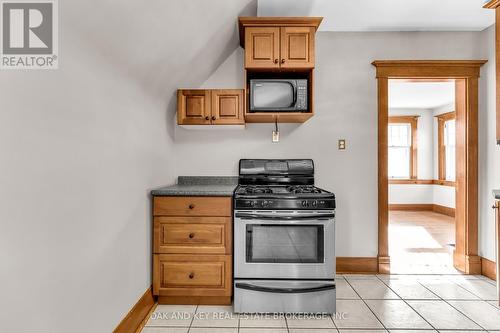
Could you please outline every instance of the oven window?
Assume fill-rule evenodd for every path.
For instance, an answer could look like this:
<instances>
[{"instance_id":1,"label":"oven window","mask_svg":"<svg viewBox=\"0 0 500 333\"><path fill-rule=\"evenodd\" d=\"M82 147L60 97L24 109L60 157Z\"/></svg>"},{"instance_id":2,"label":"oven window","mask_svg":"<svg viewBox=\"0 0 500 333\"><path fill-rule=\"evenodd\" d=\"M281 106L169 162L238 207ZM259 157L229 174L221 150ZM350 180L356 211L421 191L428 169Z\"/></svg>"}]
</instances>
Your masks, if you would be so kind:
<instances>
[{"instance_id":1,"label":"oven window","mask_svg":"<svg viewBox=\"0 0 500 333\"><path fill-rule=\"evenodd\" d=\"M251 224L246 226L246 262L263 263L324 263L324 226L320 225L282 225L260 224Z\"/></svg>"}]
</instances>

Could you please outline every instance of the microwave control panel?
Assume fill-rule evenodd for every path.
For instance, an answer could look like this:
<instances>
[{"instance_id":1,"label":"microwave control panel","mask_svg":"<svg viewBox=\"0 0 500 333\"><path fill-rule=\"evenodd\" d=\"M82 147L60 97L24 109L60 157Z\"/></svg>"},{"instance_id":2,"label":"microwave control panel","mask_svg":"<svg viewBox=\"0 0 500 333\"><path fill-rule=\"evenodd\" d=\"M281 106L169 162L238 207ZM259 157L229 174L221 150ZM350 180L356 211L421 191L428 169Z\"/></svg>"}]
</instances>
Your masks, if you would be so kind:
<instances>
[{"instance_id":1,"label":"microwave control panel","mask_svg":"<svg viewBox=\"0 0 500 333\"><path fill-rule=\"evenodd\" d=\"M297 80L297 106L296 104L297 109L302 110L307 110L307 97L308 93L307 86L307 80Z\"/></svg>"}]
</instances>

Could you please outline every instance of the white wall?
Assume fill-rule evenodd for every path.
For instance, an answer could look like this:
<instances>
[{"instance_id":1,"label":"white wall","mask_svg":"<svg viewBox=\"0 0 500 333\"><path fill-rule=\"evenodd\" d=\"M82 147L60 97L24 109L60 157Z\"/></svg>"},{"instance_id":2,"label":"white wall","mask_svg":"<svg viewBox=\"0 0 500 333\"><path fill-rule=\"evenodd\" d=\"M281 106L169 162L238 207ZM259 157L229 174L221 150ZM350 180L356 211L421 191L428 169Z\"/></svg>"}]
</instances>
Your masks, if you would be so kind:
<instances>
[{"instance_id":1,"label":"white wall","mask_svg":"<svg viewBox=\"0 0 500 333\"><path fill-rule=\"evenodd\" d=\"M375 59L481 59L485 57L481 33L465 32L452 33L446 32L372 33L349 33L319 32L317 36L315 83L315 116L302 125L281 125L281 142L275 145L271 141L272 124L248 124L246 131L194 131L176 127L175 138L176 174L235 175L239 158L314 158L317 170L317 184L336 193L338 203L337 226L337 242L336 247L338 256L377 256L377 102L375 70L371 63ZM229 60L203 86L210 87L212 82L229 87L235 82L243 82L243 69L234 65L238 59ZM339 138L347 139L347 151L343 152L336 149ZM231 57L241 57L241 52L237 52Z\"/></svg>"},{"instance_id":2,"label":"white wall","mask_svg":"<svg viewBox=\"0 0 500 333\"><path fill-rule=\"evenodd\" d=\"M495 260L494 230L494 213L491 207L495 201L492 195L492 189L500 189L500 146L496 145L496 139L495 128L496 120L495 116L496 90L496 85L495 80L496 76L495 67L495 31L494 26L492 26L482 33L483 43L487 52L488 63L483 66L483 78L480 83L479 118L479 255L487 258L491 260Z\"/></svg>"},{"instance_id":3,"label":"white wall","mask_svg":"<svg viewBox=\"0 0 500 333\"><path fill-rule=\"evenodd\" d=\"M200 85L238 46L236 19L238 15L256 15L255 1L154 1L147 2L59 1L60 69L52 71L0 71L0 254L1 270L0 322L3 332L103 332L110 333L151 284L151 210L149 192L152 188L172 183L174 179L173 119L176 87L184 85Z\"/></svg>"}]
</instances>

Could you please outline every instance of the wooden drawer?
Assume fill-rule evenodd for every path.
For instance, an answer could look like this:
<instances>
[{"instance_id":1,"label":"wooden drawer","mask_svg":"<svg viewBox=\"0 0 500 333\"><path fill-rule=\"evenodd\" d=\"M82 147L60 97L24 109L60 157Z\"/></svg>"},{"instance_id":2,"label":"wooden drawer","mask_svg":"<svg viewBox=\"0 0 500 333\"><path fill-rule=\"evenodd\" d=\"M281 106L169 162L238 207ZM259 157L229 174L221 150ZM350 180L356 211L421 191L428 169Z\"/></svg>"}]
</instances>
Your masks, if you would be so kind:
<instances>
[{"instance_id":1,"label":"wooden drawer","mask_svg":"<svg viewBox=\"0 0 500 333\"><path fill-rule=\"evenodd\" d=\"M232 219L229 217L154 217L154 243L153 245L155 253L191 253L214 254L231 254L232 240Z\"/></svg>"},{"instance_id":2,"label":"wooden drawer","mask_svg":"<svg viewBox=\"0 0 500 333\"><path fill-rule=\"evenodd\" d=\"M231 197L154 197L153 210L153 214L156 216L231 216L232 205L231 201Z\"/></svg>"},{"instance_id":3,"label":"wooden drawer","mask_svg":"<svg viewBox=\"0 0 500 333\"><path fill-rule=\"evenodd\" d=\"M230 296L232 289L232 273L231 256L227 255L179 255L157 254L154 255L153 272L153 291L155 295L166 296Z\"/></svg>"}]
</instances>

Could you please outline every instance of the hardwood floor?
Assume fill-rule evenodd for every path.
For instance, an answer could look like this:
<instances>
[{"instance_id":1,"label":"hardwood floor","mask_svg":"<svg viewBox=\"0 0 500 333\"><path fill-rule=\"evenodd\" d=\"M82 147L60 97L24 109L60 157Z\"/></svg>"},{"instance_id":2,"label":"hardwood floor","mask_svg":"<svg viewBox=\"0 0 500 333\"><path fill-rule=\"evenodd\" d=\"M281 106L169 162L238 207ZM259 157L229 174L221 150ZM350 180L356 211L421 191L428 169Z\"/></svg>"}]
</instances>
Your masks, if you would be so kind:
<instances>
[{"instance_id":1,"label":"hardwood floor","mask_svg":"<svg viewBox=\"0 0 500 333\"><path fill-rule=\"evenodd\" d=\"M461 274L453 266L453 252L455 240L455 221L452 217L430 211L389 211L389 252L391 259L391 274Z\"/></svg>"}]
</instances>

